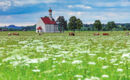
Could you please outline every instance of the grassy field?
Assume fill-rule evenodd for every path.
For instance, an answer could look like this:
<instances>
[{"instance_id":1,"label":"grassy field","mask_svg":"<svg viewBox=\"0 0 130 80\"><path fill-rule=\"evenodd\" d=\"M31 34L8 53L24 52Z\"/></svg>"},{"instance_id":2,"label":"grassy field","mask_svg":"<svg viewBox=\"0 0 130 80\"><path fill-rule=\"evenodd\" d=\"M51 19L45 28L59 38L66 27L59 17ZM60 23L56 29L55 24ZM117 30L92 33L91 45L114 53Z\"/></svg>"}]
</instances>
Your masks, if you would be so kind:
<instances>
[{"instance_id":1,"label":"grassy field","mask_svg":"<svg viewBox=\"0 0 130 80\"><path fill-rule=\"evenodd\" d=\"M46 33L41 36L38 35L34 32L19 32L21 36L8 36L8 32L0 32L0 80L130 80L130 36L125 36L125 32L121 31L113 32L115 31L111 32L107 32L111 35L107 36L93 36L93 33L97 33L95 32L75 32L76 36L68 36L68 32L62 33ZM102 33L104 32L100 32L98 33Z\"/></svg>"}]
</instances>

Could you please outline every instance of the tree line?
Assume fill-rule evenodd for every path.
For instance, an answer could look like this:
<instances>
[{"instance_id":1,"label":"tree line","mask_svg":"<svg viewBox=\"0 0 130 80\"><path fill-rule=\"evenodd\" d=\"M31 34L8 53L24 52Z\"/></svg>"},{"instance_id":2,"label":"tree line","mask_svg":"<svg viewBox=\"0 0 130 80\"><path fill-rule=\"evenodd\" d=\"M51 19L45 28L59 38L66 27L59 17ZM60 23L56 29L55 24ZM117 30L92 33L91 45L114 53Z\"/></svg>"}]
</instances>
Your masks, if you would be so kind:
<instances>
[{"instance_id":1,"label":"tree line","mask_svg":"<svg viewBox=\"0 0 130 80\"><path fill-rule=\"evenodd\" d=\"M120 30L130 30L130 25L122 26L115 25L117 24L113 21L109 21L106 25L105 23L105 28L103 25L100 20L95 20L95 21L90 28L89 26L87 30L98 31L105 31ZM64 30L74 30L72 31L79 30L83 30L83 23L81 19L80 21L80 19L75 17L75 16L70 17L68 24L67 23L67 22L63 16L59 16L57 20L57 22L61 23L60 24L60 28L62 26Z\"/></svg>"},{"instance_id":2,"label":"tree line","mask_svg":"<svg viewBox=\"0 0 130 80\"><path fill-rule=\"evenodd\" d=\"M59 27L59 30L62 31L67 31L69 30L74 31L78 30L85 31L110 31L114 30L112 31L125 30L130 30L130 22L129 24L117 25L114 21L110 21L106 24L102 24L100 20L94 20L96 21L92 24L87 25L89 24L83 24L82 20L78 18L75 17L77 16L71 16L68 23L67 24L67 20L65 20L64 16L59 16L56 21ZM7 27L0 27L0 31L4 30L7 31L7 30L10 31L24 31L22 30L27 31L35 31L36 29L36 23L35 25L29 26L18 27L14 25L11 25Z\"/></svg>"}]
</instances>

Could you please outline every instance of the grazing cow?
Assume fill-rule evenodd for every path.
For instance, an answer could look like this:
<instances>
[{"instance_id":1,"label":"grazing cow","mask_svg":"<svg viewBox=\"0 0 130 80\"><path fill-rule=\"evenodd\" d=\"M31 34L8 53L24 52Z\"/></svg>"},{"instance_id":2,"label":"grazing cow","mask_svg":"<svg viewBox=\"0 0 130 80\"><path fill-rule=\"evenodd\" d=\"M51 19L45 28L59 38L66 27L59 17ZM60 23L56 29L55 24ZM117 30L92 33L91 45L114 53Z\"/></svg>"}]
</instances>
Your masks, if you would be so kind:
<instances>
[{"instance_id":1,"label":"grazing cow","mask_svg":"<svg viewBox=\"0 0 130 80\"><path fill-rule=\"evenodd\" d=\"M95 36L99 36L101 34L97 33L92 34Z\"/></svg>"},{"instance_id":2,"label":"grazing cow","mask_svg":"<svg viewBox=\"0 0 130 80\"><path fill-rule=\"evenodd\" d=\"M13 33L13 35L19 36L19 33Z\"/></svg>"},{"instance_id":3,"label":"grazing cow","mask_svg":"<svg viewBox=\"0 0 130 80\"><path fill-rule=\"evenodd\" d=\"M108 36L110 34L108 33L103 33L104 36Z\"/></svg>"},{"instance_id":4,"label":"grazing cow","mask_svg":"<svg viewBox=\"0 0 130 80\"><path fill-rule=\"evenodd\" d=\"M129 32L126 32L126 35L129 36L130 34Z\"/></svg>"},{"instance_id":5,"label":"grazing cow","mask_svg":"<svg viewBox=\"0 0 130 80\"><path fill-rule=\"evenodd\" d=\"M70 36L75 36L75 33L74 32L70 32L69 35Z\"/></svg>"},{"instance_id":6,"label":"grazing cow","mask_svg":"<svg viewBox=\"0 0 130 80\"><path fill-rule=\"evenodd\" d=\"M9 36L13 35L9 32L8 35Z\"/></svg>"}]
</instances>

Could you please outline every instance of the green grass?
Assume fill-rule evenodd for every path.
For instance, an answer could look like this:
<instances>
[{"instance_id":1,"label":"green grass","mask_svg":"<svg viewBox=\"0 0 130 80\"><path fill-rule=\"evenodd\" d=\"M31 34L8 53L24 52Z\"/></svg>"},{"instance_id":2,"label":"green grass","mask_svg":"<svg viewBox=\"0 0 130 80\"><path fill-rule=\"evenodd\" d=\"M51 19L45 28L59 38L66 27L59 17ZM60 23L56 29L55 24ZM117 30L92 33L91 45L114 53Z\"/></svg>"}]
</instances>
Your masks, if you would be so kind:
<instances>
[{"instance_id":1,"label":"green grass","mask_svg":"<svg viewBox=\"0 0 130 80\"><path fill-rule=\"evenodd\" d=\"M19 32L21 36L8 36L8 32L0 32L0 80L85 80L89 79L94 80L129 80L130 78L130 36L126 36L124 31L112 31L105 32L111 34L108 36L93 36L93 33L97 33L95 32L85 32L87 31L81 32L75 32L76 36L68 36L69 32L61 33L44 33L44 34L40 36L34 32L28 31L24 32ZM103 32L99 32L100 34L105 33ZM37 72L36 72L32 70L37 70Z\"/></svg>"}]
</instances>

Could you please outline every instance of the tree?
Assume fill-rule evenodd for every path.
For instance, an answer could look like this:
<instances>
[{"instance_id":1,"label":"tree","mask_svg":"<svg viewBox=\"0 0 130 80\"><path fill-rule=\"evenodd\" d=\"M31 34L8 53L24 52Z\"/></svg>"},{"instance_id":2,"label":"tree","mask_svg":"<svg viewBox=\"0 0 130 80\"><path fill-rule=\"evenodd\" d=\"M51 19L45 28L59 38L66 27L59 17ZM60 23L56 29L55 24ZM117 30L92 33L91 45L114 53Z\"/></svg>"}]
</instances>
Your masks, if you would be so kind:
<instances>
[{"instance_id":1,"label":"tree","mask_svg":"<svg viewBox=\"0 0 130 80\"><path fill-rule=\"evenodd\" d=\"M64 17L65 16L59 16L57 20L55 21L58 22L59 22L59 26L63 28L63 30L67 30L67 22Z\"/></svg>"},{"instance_id":2,"label":"tree","mask_svg":"<svg viewBox=\"0 0 130 80\"><path fill-rule=\"evenodd\" d=\"M76 22L77 25L75 26L77 26L76 29L81 29L82 26L83 28L83 24L81 20L79 19L77 19Z\"/></svg>"},{"instance_id":3,"label":"tree","mask_svg":"<svg viewBox=\"0 0 130 80\"><path fill-rule=\"evenodd\" d=\"M101 20L95 20L94 24L94 28L96 28L96 30L102 30L102 25L100 21Z\"/></svg>"},{"instance_id":4,"label":"tree","mask_svg":"<svg viewBox=\"0 0 130 80\"><path fill-rule=\"evenodd\" d=\"M70 30L74 30L75 31L77 23L77 18L75 16L71 16L73 17L70 17L68 25Z\"/></svg>"},{"instance_id":5,"label":"tree","mask_svg":"<svg viewBox=\"0 0 130 80\"><path fill-rule=\"evenodd\" d=\"M126 26L127 30L130 30L130 23L127 23Z\"/></svg>"},{"instance_id":6,"label":"tree","mask_svg":"<svg viewBox=\"0 0 130 80\"><path fill-rule=\"evenodd\" d=\"M108 30L112 30L112 29L117 27L114 21L111 21L107 23L107 28Z\"/></svg>"}]
</instances>

